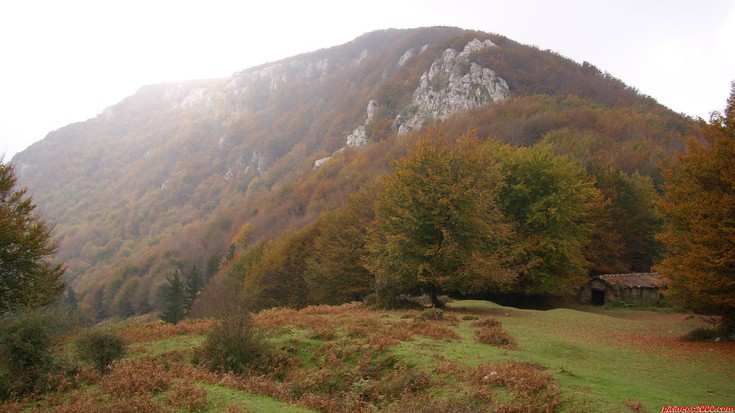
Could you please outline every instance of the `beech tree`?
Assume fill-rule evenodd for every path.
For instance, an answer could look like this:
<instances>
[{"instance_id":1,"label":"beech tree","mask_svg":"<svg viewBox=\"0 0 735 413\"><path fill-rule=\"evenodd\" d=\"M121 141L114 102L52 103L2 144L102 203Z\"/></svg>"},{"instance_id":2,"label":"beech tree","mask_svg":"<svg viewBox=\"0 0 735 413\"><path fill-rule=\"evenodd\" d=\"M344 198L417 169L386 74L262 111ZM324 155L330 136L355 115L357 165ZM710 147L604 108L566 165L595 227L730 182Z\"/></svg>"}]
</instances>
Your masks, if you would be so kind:
<instances>
[{"instance_id":1,"label":"beech tree","mask_svg":"<svg viewBox=\"0 0 735 413\"><path fill-rule=\"evenodd\" d=\"M501 269L499 249L506 243L510 228L503 220L495 200L501 181L497 166L480 148L481 144L475 139L463 139L456 142L447 142L440 139L423 138L407 156L396 163L394 171L385 178L384 188L376 203L376 217L368 245L367 267L374 274L377 294L390 297L402 293L422 292L430 296L435 306L441 305L436 296L441 293L452 292L468 293L497 290L512 282L513 272Z\"/></svg>"},{"instance_id":2,"label":"beech tree","mask_svg":"<svg viewBox=\"0 0 735 413\"><path fill-rule=\"evenodd\" d=\"M49 304L59 298L65 287L60 279L65 270L64 264L53 264L50 259L58 251L58 242L52 238L52 226L33 212L36 208L31 197L26 196L26 189L15 189L17 180L12 165L4 164L0 161L0 313L27 307L37 307Z\"/></svg>"},{"instance_id":3,"label":"beech tree","mask_svg":"<svg viewBox=\"0 0 735 413\"><path fill-rule=\"evenodd\" d=\"M724 114L714 112L708 124L703 122L704 142L690 141L685 154L680 154L670 166L664 170L665 182L660 207L667 221L667 229L658 236L668 249L668 254L655 269L671 280L666 295L671 302L690 309L723 316L723 326L727 332L735 332L735 85L734 81Z\"/></svg>"},{"instance_id":4,"label":"beech tree","mask_svg":"<svg viewBox=\"0 0 735 413\"><path fill-rule=\"evenodd\" d=\"M662 220L654 205L658 196L650 177L635 173L630 175L597 162L591 162L586 168L595 181L595 185L605 198L603 204L596 206L592 212L593 233L591 235L592 242L584 251L590 263L591 272L599 274L606 273L649 272L654 262L660 260L662 246L655 238L662 227Z\"/></svg>"},{"instance_id":5,"label":"beech tree","mask_svg":"<svg viewBox=\"0 0 735 413\"><path fill-rule=\"evenodd\" d=\"M492 150L499 155L504 182L498 196L500 207L505 216L513 222L516 233L514 240L514 256L521 270L514 291L527 295L568 295L586 279L588 263L583 254L584 248L588 242L591 229L589 217L592 206L599 202L601 197L582 167L576 162L566 157L554 155L549 146L540 144L529 148L512 148L506 145L496 145Z\"/></svg>"},{"instance_id":6,"label":"beech tree","mask_svg":"<svg viewBox=\"0 0 735 413\"><path fill-rule=\"evenodd\" d=\"M332 213L326 214L320 221L320 231L314 242L313 250L307 260L307 268L304 278L314 301L318 303L337 304L364 299L372 289L373 277L365 266L362 259L366 254L367 235L365 229L370 226L374 218L374 206L377 190L373 184L350 197L344 207Z\"/></svg>"},{"instance_id":7,"label":"beech tree","mask_svg":"<svg viewBox=\"0 0 735 413\"><path fill-rule=\"evenodd\" d=\"M310 304L308 290L304 277L306 270L308 257L313 248L314 240L320 230L315 223L299 230L284 235L272 241L267 244L258 260L252 267L249 273L245 273L244 286L245 290L257 297L258 305L264 308L278 306L285 306L293 308L300 308Z\"/></svg>"}]
</instances>

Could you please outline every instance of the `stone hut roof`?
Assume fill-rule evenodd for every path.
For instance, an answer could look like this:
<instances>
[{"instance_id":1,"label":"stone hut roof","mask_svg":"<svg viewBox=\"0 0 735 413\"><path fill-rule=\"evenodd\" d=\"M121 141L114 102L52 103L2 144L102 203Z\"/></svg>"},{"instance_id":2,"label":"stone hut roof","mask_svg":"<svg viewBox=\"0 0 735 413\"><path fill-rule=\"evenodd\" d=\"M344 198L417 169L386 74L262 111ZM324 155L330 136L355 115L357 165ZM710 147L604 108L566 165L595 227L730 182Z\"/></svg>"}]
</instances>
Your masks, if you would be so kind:
<instances>
[{"instance_id":1,"label":"stone hut roof","mask_svg":"<svg viewBox=\"0 0 735 413\"><path fill-rule=\"evenodd\" d=\"M595 277L606 283L612 287L617 289L624 288L666 288L668 283L667 279L659 277L658 273L632 273L628 274L608 274Z\"/></svg>"}]
</instances>

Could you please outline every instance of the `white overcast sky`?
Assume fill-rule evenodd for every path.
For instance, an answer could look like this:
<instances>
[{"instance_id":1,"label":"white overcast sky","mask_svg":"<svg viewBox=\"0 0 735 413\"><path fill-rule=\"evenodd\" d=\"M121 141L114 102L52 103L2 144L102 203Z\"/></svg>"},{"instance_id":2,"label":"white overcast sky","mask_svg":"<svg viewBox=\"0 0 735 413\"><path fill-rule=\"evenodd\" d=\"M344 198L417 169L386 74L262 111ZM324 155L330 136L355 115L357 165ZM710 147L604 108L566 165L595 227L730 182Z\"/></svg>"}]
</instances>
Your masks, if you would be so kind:
<instances>
[{"instance_id":1,"label":"white overcast sky","mask_svg":"<svg viewBox=\"0 0 735 413\"><path fill-rule=\"evenodd\" d=\"M579 62L588 61L678 112L707 119L712 110L723 110L735 72L735 0L537 0L439 0L287 1L277 0L247 1L205 0L201 1L127 0L5 0L0 3L0 153L5 152L5 161L54 129L93 117L146 84L201 78L227 77L239 70L301 53L345 43L364 33L379 29L446 25L501 34L519 42L553 50Z\"/></svg>"}]
</instances>

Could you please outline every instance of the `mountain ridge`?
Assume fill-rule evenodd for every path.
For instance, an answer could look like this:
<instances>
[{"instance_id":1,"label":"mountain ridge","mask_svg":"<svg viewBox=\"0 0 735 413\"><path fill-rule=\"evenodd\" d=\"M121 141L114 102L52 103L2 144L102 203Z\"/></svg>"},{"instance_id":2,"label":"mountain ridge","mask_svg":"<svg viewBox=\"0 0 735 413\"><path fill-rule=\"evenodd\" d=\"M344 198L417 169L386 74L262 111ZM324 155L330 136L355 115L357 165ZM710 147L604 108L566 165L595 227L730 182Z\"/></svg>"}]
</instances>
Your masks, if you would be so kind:
<instances>
[{"instance_id":1,"label":"mountain ridge","mask_svg":"<svg viewBox=\"0 0 735 413\"><path fill-rule=\"evenodd\" d=\"M400 152L392 142L412 129L439 122L449 130L476 125L485 137L491 134L515 144L528 145L555 131L560 146L571 144L561 130L586 122L591 135L611 127L595 117L616 116L629 127L632 140L649 145L654 161L670 156L697 127L588 63L579 64L554 53L522 45L499 35L445 27L413 29L390 29L368 33L344 44L252 67L223 78L147 85L94 118L61 128L13 158L21 184L27 186L63 238L60 255L69 265L69 278L88 303L96 290L103 289L109 308L124 288L135 290L137 313L153 307L155 287L175 268L196 265L203 267L210 256L223 255L240 226L254 221L253 239L269 239L285 229L301 227L342 202L347 193L386 167L379 162L362 170L367 176L352 178L350 186L324 189L316 177L344 172L345 161L379 156L374 148L360 155L353 146L369 148L384 142L382 150ZM455 97L454 111L426 110L427 106L413 106L418 92L425 104ZM643 129L646 122L660 124L660 137ZM348 137L363 127L359 145L348 145ZM458 64L441 65L463 53L469 44L474 44ZM346 150L331 168L323 163L347 146ZM424 111L429 114L404 123L396 120ZM489 82L499 86L494 91L481 89ZM628 169L646 168L645 173L656 173L641 163ZM365 115L373 101L372 117Z\"/></svg>"}]
</instances>

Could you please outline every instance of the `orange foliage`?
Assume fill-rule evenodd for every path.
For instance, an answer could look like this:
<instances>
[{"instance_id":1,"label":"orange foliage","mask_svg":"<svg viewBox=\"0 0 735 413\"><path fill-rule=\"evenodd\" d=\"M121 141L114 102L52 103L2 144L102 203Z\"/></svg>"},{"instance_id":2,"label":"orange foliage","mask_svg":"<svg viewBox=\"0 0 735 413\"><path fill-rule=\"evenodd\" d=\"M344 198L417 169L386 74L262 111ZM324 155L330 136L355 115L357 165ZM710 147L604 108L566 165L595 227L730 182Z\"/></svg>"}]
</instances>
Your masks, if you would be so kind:
<instances>
[{"instance_id":1,"label":"orange foliage","mask_svg":"<svg viewBox=\"0 0 735 413\"><path fill-rule=\"evenodd\" d=\"M735 82L732 88L724 114L714 114L709 123L703 126L705 141L703 145L691 140L686 153L679 155L669 168L665 170L666 181L660 205L668 221L668 229L659 236L670 254L655 268L671 280L666 295L672 302L689 308L725 316L724 325L731 331L735 331L735 173L733 160L735 156Z\"/></svg>"}]
</instances>

